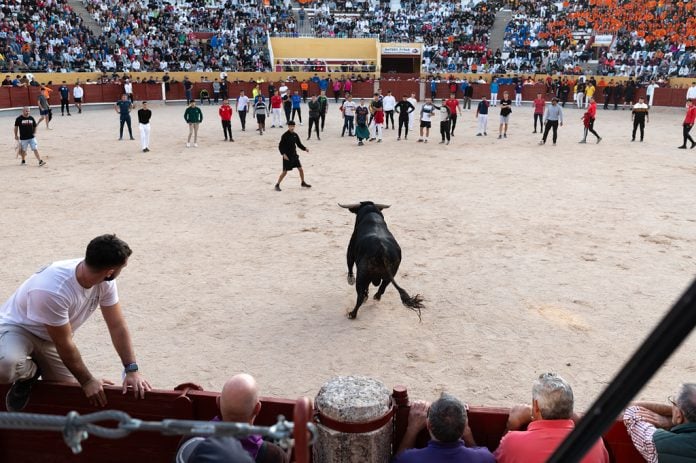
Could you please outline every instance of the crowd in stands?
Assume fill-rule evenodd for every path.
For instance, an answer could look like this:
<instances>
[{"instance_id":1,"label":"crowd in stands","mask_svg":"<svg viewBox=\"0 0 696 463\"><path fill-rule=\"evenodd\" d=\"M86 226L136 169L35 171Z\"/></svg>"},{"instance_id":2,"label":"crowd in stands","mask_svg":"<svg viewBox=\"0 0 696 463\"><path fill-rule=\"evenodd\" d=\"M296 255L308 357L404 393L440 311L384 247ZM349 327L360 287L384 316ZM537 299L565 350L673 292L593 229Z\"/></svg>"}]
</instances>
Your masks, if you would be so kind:
<instances>
[{"instance_id":1,"label":"crowd in stands","mask_svg":"<svg viewBox=\"0 0 696 463\"><path fill-rule=\"evenodd\" d=\"M505 5L513 7L513 17L506 28L502 50L489 49L489 34L495 20L495 12L504 6L497 2L463 3L459 0L423 2L403 0L399 10L391 10L389 0L329 0L299 12L299 26L291 8L282 0L272 0L267 6L257 0L192 0L171 3L160 0L83 0L85 7L105 33L93 35L65 0L7 0L0 8L0 69L12 72L76 70L118 72L145 71L271 71L267 33L295 35L307 18L313 34L319 37L355 37L376 36L383 42L424 42L423 71L435 73L466 72L583 74L582 65L591 58L599 58L598 75L630 76L643 83L661 77L690 77L696 75L696 25L693 3L628 0L581 0L566 5L549 0L515 0ZM615 39L612 48L592 48L593 34L609 34Z\"/></svg>"},{"instance_id":2,"label":"crowd in stands","mask_svg":"<svg viewBox=\"0 0 696 463\"><path fill-rule=\"evenodd\" d=\"M281 2L276 2L266 8L252 0L228 0L224 2L208 2L204 0L194 0L184 3L147 2L143 0L130 2L119 0L85 0L87 8L112 42L116 44L115 53L104 55L99 67L108 71L146 70L197 71L231 70L242 71L270 71L270 61L267 43L267 31L292 32L295 26L294 18Z\"/></svg>"},{"instance_id":3,"label":"crowd in stands","mask_svg":"<svg viewBox=\"0 0 696 463\"><path fill-rule=\"evenodd\" d=\"M0 69L12 72L43 71L58 71L84 68L92 50L101 49L105 44L104 38L96 37L84 26L83 19L75 13L65 0L5 0L0 7Z\"/></svg>"}]
</instances>

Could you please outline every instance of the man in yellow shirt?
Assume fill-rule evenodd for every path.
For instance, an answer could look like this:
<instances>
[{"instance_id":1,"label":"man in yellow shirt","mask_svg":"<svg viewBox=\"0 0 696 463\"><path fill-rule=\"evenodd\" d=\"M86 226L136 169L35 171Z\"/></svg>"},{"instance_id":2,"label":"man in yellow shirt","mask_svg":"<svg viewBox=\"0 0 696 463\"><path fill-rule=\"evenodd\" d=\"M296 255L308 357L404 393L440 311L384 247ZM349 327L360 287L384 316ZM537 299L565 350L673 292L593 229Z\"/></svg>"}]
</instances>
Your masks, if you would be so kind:
<instances>
[{"instance_id":1,"label":"man in yellow shirt","mask_svg":"<svg viewBox=\"0 0 696 463\"><path fill-rule=\"evenodd\" d=\"M589 104L589 102L593 97L596 90L596 87L591 83L593 82L588 82L585 91L585 106L583 107L587 108Z\"/></svg>"}]
</instances>

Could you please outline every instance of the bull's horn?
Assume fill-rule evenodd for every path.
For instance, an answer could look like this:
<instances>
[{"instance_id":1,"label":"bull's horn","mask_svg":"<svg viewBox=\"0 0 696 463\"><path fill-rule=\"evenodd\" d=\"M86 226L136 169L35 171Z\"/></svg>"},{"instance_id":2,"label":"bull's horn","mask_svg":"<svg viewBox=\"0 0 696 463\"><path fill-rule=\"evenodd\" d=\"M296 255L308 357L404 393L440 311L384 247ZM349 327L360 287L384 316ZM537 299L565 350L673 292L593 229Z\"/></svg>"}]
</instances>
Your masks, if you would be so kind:
<instances>
[{"instance_id":1,"label":"bull's horn","mask_svg":"<svg viewBox=\"0 0 696 463\"><path fill-rule=\"evenodd\" d=\"M347 209L356 208L360 206L360 203L350 204L342 204L338 203L339 206Z\"/></svg>"},{"instance_id":2,"label":"bull's horn","mask_svg":"<svg viewBox=\"0 0 696 463\"><path fill-rule=\"evenodd\" d=\"M374 204L374 206L375 206L381 210L381 209L385 209L390 207L390 205L380 204Z\"/></svg>"}]
</instances>

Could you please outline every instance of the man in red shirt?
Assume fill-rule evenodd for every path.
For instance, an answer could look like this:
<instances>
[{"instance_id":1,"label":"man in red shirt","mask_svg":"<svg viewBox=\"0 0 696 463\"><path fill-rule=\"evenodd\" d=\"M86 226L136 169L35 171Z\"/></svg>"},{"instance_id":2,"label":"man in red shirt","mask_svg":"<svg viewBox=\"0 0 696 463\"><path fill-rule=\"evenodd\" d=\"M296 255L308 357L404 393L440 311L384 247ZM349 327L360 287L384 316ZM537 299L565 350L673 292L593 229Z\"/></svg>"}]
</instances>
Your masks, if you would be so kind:
<instances>
[{"instance_id":1,"label":"man in red shirt","mask_svg":"<svg viewBox=\"0 0 696 463\"><path fill-rule=\"evenodd\" d=\"M586 143L586 139L589 131L597 137L597 143L600 143L602 139L599 135L594 129L594 125L596 114L597 107L596 102L594 98L590 98L590 102L587 110L582 117L585 129L584 130L584 138L578 143Z\"/></svg>"},{"instance_id":2,"label":"man in red shirt","mask_svg":"<svg viewBox=\"0 0 696 463\"><path fill-rule=\"evenodd\" d=\"M454 131L456 124L458 114L461 114L461 109L458 101L456 98L456 93L452 92L449 99L445 100L444 104L450 111L449 117L450 121L450 128L451 136L454 136Z\"/></svg>"},{"instance_id":3,"label":"man in red shirt","mask_svg":"<svg viewBox=\"0 0 696 463\"><path fill-rule=\"evenodd\" d=\"M226 141L229 139L230 142L235 142L232 136L231 123L232 113L232 109L230 105L228 99L223 99L222 104L219 109L219 115L221 119L224 136Z\"/></svg>"},{"instance_id":4,"label":"man in red shirt","mask_svg":"<svg viewBox=\"0 0 696 463\"><path fill-rule=\"evenodd\" d=\"M543 117L545 109L546 101L543 97L541 93L538 93L536 98L533 102L534 112L534 129L533 133L537 133L537 120L539 121L540 127L539 132L542 133L543 131Z\"/></svg>"},{"instance_id":5,"label":"man in red shirt","mask_svg":"<svg viewBox=\"0 0 696 463\"><path fill-rule=\"evenodd\" d=\"M693 127L696 120L696 106L694 106L693 100L689 99L686 104L686 115L683 124L683 144L677 148L682 149L687 149L687 141L691 142L690 148L692 149L696 146L696 142L694 140L690 135L690 132Z\"/></svg>"},{"instance_id":6,"label":"man in red shirt","mask_svg":"<svg viewBox=\"0 0 696 463\"><path fill-rule=\"evenodd\" d=\"M276 121L279 128L283 128L281 116L282 112L282 102L283 104L282 98L277 90L271 98L271 109L272 123L271 128L276 127Z\"/></svg>"},{"instance_id":7,"label":"man in red shirt","mask_svg":"<svg viewBox=\"0 0 696 463\"><path fill-rule=\"evenodd\" d=\"M544 373L535 381L532 391L532 406L524 405L513 407L508 418L508 433L504 435L494 455L498 463L544 463L574 428L573 412L574 400L573 392L569 384L561 377L553 373ZM600 439L583 458L580 463L609 463L609 456L603 443ZM524 426L528 426L526 431L520 431Z\"/></svg>"}]
</instances>

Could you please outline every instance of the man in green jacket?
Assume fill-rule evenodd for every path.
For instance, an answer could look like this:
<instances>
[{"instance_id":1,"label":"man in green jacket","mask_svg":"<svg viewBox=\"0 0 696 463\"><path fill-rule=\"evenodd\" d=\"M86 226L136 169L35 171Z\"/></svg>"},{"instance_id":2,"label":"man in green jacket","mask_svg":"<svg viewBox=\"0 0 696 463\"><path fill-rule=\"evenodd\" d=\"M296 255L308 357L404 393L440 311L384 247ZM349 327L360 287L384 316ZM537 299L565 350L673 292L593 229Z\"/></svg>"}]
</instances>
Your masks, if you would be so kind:
<instances>
[{"instance_id":1,"label":"man in green jacket","mask_svg":"<svg viewBox=\"0 0 696 463\"><path fill-rule=\"evenodd\" d=\"M197 136L199 125L203 119L203 115L201 110L196 105L195 100L192 100L187 107L184 114L184 120L188 123L189 127L189 133L187 142L186 146L189 147L191 146L191 138L193 134L194 140L194 147L198 147L197 140Z\"/></svg>"},{"instance_id":2,"label":"man in green jacket","mask_svg":"<svg viewBox=\"0 0 696 463\"><path fill-rule=\"evenodd\" d=\"M696 461L696 383L687 383L682 384L677 394L668 398L668 404L648 402L638 402L626 409L623 417L626 428L636 448L648 463L686 463Z\"/></svg>"}]
</instances>

